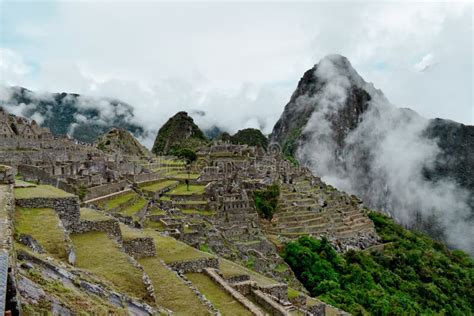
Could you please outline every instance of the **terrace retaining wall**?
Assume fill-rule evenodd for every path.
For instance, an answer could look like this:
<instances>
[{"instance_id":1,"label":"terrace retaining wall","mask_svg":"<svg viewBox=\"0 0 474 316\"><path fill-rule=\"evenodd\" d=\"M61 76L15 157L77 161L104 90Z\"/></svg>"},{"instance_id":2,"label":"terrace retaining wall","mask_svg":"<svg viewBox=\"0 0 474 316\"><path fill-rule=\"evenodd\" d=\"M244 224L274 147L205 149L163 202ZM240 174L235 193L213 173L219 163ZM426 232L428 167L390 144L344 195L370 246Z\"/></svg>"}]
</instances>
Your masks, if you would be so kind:
<instances>
[{"instance_id":1,"label":"terrace retaining wall","mask_svg":"<svg viewBox=\"0 0 474 316\"><path fill-rule=\"evenodd\" d=\"M16 199L16 205L26 208L50 208L54 209L57 213L63 224L65 229L69 230L72 226L80 221L80 210L79 201L78 197L74 196L59 198L50 198L42 197L23 199Z\"/></svg>"},{"instance_id":2,"label":"terrace retaining wall","mask_svg":"<svg viewBox=\"0 0 474 316\"><path fill-rule=\"evenodd\" d=\"M156 249L155 244L153 238L149 237L140 237L142 238L123 239L122 244L125 252L136 259L147 257L152 257L156 255Z\"/></svg>"},{"instance_id":3,"label":"terrace retaining wall","mask_svg":"<svg viewBox=\"0 0 474 316\"><path fill-rule=\"evenodd\" d=\"M88 188L84 200L89 200L93 199L110 194L123 190L127 187L127 181L118 181L120 182L111 183L98 186L94 187Z\"/></svg>"}]
</instances>

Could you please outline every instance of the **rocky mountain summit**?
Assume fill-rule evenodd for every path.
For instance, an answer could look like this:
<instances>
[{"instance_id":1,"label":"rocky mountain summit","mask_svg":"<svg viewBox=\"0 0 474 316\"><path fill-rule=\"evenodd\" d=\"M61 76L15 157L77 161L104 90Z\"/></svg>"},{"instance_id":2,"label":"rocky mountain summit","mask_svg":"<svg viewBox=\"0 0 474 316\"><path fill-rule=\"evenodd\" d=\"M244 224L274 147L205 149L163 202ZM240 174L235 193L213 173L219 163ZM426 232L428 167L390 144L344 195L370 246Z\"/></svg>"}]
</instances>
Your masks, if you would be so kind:
<instances>
[{"instance_id":1,"label":"rocky mountain summit","mask_svg":"<svg viewBox=\"0 0 474 316\"><path fill-rule=\"evenodd\" d=\"M113 127L117 127L125 129L129 131L136 137L140 137L145 136L145 130L140 126L133 122L134 115L132 106L116 99L108 98L100 98L90 97L72 93L37 93L22 87L1 87L0 96L0 106L11 113L16 114L34 121L43 127L49 128L55 136L68 135L82 142L93 143L99 135L103 134Z\"/></svg>"},{"instance_id":2,"label":"rocky mountain summit","mask_svg":"<svg viewBox=\"0 0 474 316\"><path fill-rule=\"evenodd\" d=\"M169 119L159 130L152 149L152 152L156 154L168 154L177 148L184 148L195 149L207 142L207 140L204 134L194 122L194 120L185 112L179 112Z\"/></svg>"},{"instance_id":3,"label":"rocky mountain summit","mask_svg":"<svg viewBox=\"0 0 474 316\"><path fill-rule=\"evenodd\" d=\"M304 74L274 128L270 140L281 145L284 154L293 155L304 164L310 167L314 173L340 189L356 194L372 207L386 210L405 226L421 228L431 233L435 237L447 240L452 246L459 247L474 253L472 232L474 212L473 188L474 170L474 158L472 151L474 140L474 127L440 119L428 120L411 110L394 107L374 85L365 81L351 65L348 59L339 55L329 55ZM468 236L459 236L456 231L467 231Z\"/></svg>"},{"instance_id":4,"label":"rocky mountain summit","mask_svg":"<svg viewBox=\"0 0 474 316\"><path fill-rule=\"evenodd\" d=\"M105 134L98 137L94 145L99 149L107 153L112 154L116 153L129 156L138 157L148 157L151 155L147 148L140 144L138 140L135 139L131 133L126 130L118 128L113 128Z\"/></svg>"}]
</instances>

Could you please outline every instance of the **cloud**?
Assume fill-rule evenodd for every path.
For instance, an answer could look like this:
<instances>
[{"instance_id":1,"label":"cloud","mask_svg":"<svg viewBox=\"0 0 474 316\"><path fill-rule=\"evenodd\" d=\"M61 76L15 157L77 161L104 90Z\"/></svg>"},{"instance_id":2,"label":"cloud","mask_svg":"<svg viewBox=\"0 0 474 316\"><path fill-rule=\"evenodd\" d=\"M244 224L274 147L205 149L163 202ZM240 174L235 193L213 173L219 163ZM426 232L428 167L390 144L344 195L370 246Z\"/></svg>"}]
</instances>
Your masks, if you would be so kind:
<instances>
[{"instance_id":1,"label":"cloud","mask_svg":"<svg viewBox=\"0 0 474 316\"><path fill-rule=\"evenodd\" d=\"M5 38L14 38L21 42L0 42L22 60L24 66L34 63L38 69L18 75L4 74L3 78L37 91L70 92L121 99L135 107L135 119L148 130L155 131L172 115L181 110L206 111L206 116L195 119L205 128L215 125L233 132L246 126L258 126L268 133L280 114L302 74L326 54L335 53L345 54L367 79L377 83L395 103L415 109L427 117L444 117L472 124L472 70L472 43L471 6L464 4L324 3L200 3L114 2L60 2L51 4L47 11L19 19L7 19L4 24ZM430 51L439 63L435 71L426 73L422 81L413 70L413 61ZM14 10L5 5L4 15L13 16L27 8L18 3ZM40 31L21 35L18 30L33 29Z\"/></svg>"},{"instance_id":2,"label":"cloud","mask_svg":"<svg viewBox=\"0 0 474 316\"><path fill-rule=\"evenodd\" d=\"M424 72L430 69L437 64L434 57L432 53L428 53L430 54L425 55L419 62L414 65L414 69L419 72Z\"/></svg>"},{"instance_id":3,"label":"cloud","mask_svg":"<svg viewBox=\"0 0 474 316\"><path fill-rule=\"evenodd\" d=\"M10 49L0 47L0 83L11 85L14 85L21 81L30 71L30 69L23 59L21 55Z\"/></svg>"}]
</instances>

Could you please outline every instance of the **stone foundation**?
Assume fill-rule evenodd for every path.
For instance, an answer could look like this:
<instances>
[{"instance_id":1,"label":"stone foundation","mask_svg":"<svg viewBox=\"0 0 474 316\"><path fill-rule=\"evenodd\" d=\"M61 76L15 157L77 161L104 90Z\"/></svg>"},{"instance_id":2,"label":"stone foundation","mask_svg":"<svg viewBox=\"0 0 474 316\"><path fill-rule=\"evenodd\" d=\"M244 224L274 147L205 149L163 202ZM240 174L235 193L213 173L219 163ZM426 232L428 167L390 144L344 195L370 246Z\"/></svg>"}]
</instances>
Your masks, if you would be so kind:
<instances>
[{"instance_id":1,"label":"stone foundation","mask_svg":"<svg viewBox=\"0 0 474 316\"><path fill-rule=\"evenodd\" d=\"M122 241L122 245L126 253L135 258L136 259L144 257L152 257L156 255L156 251L155 244L153 238L149 237L143 237L141 238L137 238L125 240Z\"/></svg>"},{"instance_id":2,"label":"stone foundation","mask_svg":"<svg viewBox=\"0 0 474 316\"><path fill-rule=\"evenodd\" d=\"M14 169L12 167L4 165L0 165L0 184L13 184L15 181L14 173Z\"/></svg>"},{"instance_id":3,"label":"stone foundation","mask_svg":"<svg viewBox=\"0 0 474 316\"><path fill-rule=\"evenodd\" d=\"M181 272L179 273L199 272L203 272L202 271L207 268L211 268L218 269L219 265L219 263L218 258L198 258L200 259L185 261L183 261L175 262L168 265L174 270L179 271Z\"/></svg>"}]
</instances>

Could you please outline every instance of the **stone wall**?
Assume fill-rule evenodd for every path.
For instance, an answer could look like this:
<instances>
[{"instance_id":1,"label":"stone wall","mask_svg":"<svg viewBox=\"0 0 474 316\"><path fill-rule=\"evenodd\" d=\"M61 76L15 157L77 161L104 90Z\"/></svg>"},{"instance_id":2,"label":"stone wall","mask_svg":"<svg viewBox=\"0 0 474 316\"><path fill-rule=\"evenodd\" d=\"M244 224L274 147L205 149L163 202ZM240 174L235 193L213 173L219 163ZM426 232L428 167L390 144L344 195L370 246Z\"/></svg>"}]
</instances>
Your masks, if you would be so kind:
<instances>
[{"instance_id":1,"label":"stone wall","mask_svg":"<svg viewBox=\"0 0 474 316\"><path fill-rule=\"evenodd\" d=\"M88 188L84 199L85 201L93 199L110 194L123 190L128 186L127 181L118 181L120 182L110 183L94 187Z\"/></svg>"},{"instance_id":2,"label":"stone wall","mask_svg":"<svg viewBox=\"0 0 474 316\"><path fill-rule=\"evenodd\" d=\"M18 167L18 173L22 176L25 181L37 182L38 183L51 185L69 193L75 194L75 188L67 183L60 179L51 177L47 172L35 166L29 165L20 164Z\"/></svg>"},{"instance_id":3,"label":"stone wall","mask_svg":"<svg viewBox=\"0 0 474 316\"><path fill-rule=\"evenodd\" d=\"M201 271L207 268L213 268L218 269L219 265L219 263L218 258L213 257L211 258L201 258L194 260L183 261L175 262L168 265L174 270L179 271L181 272L179 273L198 272L203 272Z\"/></svg>"},{"instance_id":4,"label":"stone wall","mask_svg":"<svg viewBox=\"0 0 474 316\"><path fill-rule=\"evenodd\" d=\"M221 277L217 274L216 270L207 268L204 271L217 285L245 307L253 314L259 316L264 316L263 312L253 303L242 294L233 288Z\"/></svg>"},{"instance_id":5,"label":"stone wall","mask_svg":"<svg viewBox=\"0 0 474 316\"><path fill-rule=\"evenodd\" d=\"M80 222L80 210L79 201L78 197L74 196L59 198L49 198L41 197L37 198L21 199L16 199L16 204L21 207L30 208L51 208L55 210L58 214L59 218L61 219L65 229L69 230L74 224Z\"/></svg>"},{"instance_id":6,"label":"stone wall","mask_svg":"<svg viewBox=\"0 0 474 316\"><path fill-rule=\"evenodd\" d=\"M155 244L153 238L149 237L140 237L142 238L124 239L123 238L122 245L126 253L133 257L137 259L145 257L152 257L156 255L156 251Z\"/></svg>"},{"instance_id":7,"label":"stone wall","mask_svg":"<svg viewBox=\"0 0 474 316\"><path fill-rule=\"evenodd\" d=\"M72 233L83 233L93 231L102 232L106 232L113 237L118 240L122 240L121 230L120 229L119 223L117 220L110 218L112 219L106 220L94 221L84 220L80 220L80 222L75 223L69 227Z\"/></svg>"},{"instance_id":8,"label":"stone wall","mask_svg":"<svg viewBox=\"0 0 474 316\"><path fill-rule=\"evenodd\" d=\"M0 165L0 184L11 184L15 182L15 179L14 170L12 167L4 165Z\"/></svg>"},{"instance_id":9,"label":"stone wall","mask_svg":"<svg viewBox=\"0 0 474 316\"><path fill-rule=\"evenodd\" d=\"M279 316L289 316L290 314L288 311L269 297L259 290L252 290L252 295L255 301L260 305L266 310L270 311L271 316L272 315Z\"/></svg>"}]
</instances>

